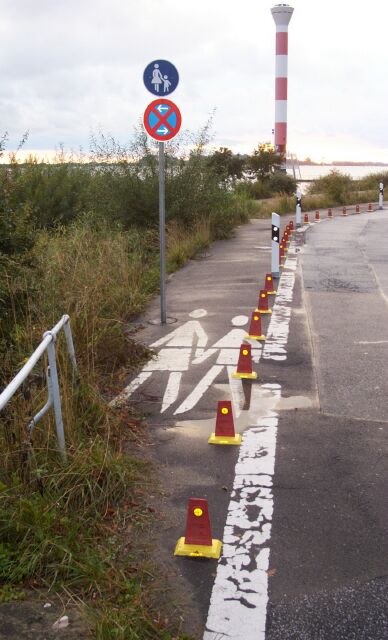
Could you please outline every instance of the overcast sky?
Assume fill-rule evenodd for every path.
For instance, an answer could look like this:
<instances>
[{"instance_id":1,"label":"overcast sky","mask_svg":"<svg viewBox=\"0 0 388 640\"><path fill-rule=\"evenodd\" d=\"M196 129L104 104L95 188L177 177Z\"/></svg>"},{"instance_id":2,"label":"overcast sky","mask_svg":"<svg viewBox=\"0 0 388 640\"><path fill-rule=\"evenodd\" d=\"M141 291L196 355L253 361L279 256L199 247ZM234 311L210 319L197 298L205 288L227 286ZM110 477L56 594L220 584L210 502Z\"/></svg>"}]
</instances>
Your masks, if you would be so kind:
<instances>
[{"instance_id":1,"label":"overcast sky","mask_svg":"<svg viewBox=\"0 0 388 640\"><path fill-rule=\"evenodd\" d=\"M274 120L275 25L269 8L276 3L259 0L0 0L0 132L9 131L9 148L14 148L25 130L30 130L26 149L45 154L63 142L67 149L87 148L90 132L99 128L114 135L122 143L126 143L145 108L154 98L143 86L143 69L154 59L167 59L174 63L180 74L180 84L170 98L182 109L182 129L195 131L205 123L210 113L215 109L213 146L228 146L237 152L250 152L259 142L270 141ZM387 53L388 3L382 0L369 0L360 10L355 2L332 0L294 0L289 35L288 149L302 158L309 156L317 161L337 159L388 161L388 110Z\"/></svg>"}]
</instances>

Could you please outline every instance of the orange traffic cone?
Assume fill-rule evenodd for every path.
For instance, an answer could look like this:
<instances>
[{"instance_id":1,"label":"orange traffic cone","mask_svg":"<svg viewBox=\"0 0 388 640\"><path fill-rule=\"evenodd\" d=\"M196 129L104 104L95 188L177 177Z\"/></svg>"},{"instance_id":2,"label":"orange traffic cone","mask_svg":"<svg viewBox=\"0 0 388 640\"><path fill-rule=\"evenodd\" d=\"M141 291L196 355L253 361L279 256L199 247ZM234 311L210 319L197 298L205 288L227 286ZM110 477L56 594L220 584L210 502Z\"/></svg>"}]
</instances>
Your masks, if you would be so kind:
<instances>
[{"instance_id":1,"label":"orange traffic cone","mask_svg":"<svg viewBox=\"0 0 388 640\"><path fill-rule=\"evenodd\" d=\"M315 214L315 221L318 222L320 221L320 212L317 210Z\"/></svg>"},{"instance_id":2,"label":"orange traffic cone","mask_svg":"<svg viewBox=\"0 0 388 640\"><path fill-rule=\"evenodd\" d=\"M240 346L240 350L239 357L236 372L231 373L233 378L237 378L256 379L258 374L252 370L251 345L247 344L243 344Z\"/></svg>"},{"instance_id":3,"label":"orange traffic cone","mask_svg":"<svg viewBox=\"0 0 388 640\"><path fill-rule=\"evenodd\" d=\"M252 339L262 341L266 340L266 336L262 334L261 319L261 314L255 311L251 315L251 319L248 332L248 335L245 336L246 339Z\"/></svg>"},{"instance_id":4,"label":"orange traffic cone","mask_svg":"<svg viewBox=\"0 0 388 640\"><path fill-rule=\"evenodd\" d=\"M360 212L360 206L358 205L356 205L356 209L355 210L356 214L359 214Z\"/></svg>"},{"instance_id":5,"label":"orange traffic cone","mask_svg":"<svg viewBox=\"0 0 388 640\"><path fill-rule=\"evenodd\" d=\"M271 273L267 273L265 277L265 291L266 289L268 295L274 295L276 294L276 290L274 289L274 285L272 275Z\"/></svg>"},{"instance_id":6,"label":"orange traffic cone","mask_svg":"<svg viewBox=\"0 0 388 640\"><path fill-rule=\"evenodd\" d=\"M218 559L221 554L222 542L212 538L209 513L208 510L208 503L206 499L190 498L188 504L186 526L185 536L180 538L177 543L175 548L174 555L181 556L214 558Z\"/></svg>"},{"instance_id":7,"label":"orange traffic cone","mask_svg":"<svg viewBox=\"0 0 388 640\"><path fill-rule=\"evenodd\" d=\"M241 442L241 434L235 434L234 424L231 401L218 401L215 431L208 439L208 443L212 444L231 445L239 445Z\"/></svg>"},{"instance_id":8,"label":"orange traffic cone","mask_svg":"<svg viewBox=\"0 0 388 640\"><path fill-rule=\"evenodd\" d=\"M349 215L347 214L347 210L346 207L343 207L342 211L342 215L345 216Z\"/></svg>"},{"instance_id":9,"label":"orange traffic cone","mask_svg":"<svg viewBox=\"0 0 388 640\"><path fill-rule=\"evenodd\" d=\"M333 216L332 210L330 207L328 210L328 218L332 218Z\"/></svg>"},{"instance_id":10,"label":"orange traffic cone","mask_svg":"<svg viewBox=\"0 0 388 640\"><path fill-rule=\"evenodd\" d=\"M372 212L373 211L372 206L372 205L370 202L368 205L368 212Z\"/></svg>"},{"instance_id":11,"label":"orange traffic cone","mask_svg":"<svg viewBox=\"0 0 388 640\"><path fill-rule=\"evenodd\" d=\"M273 312L269 309L268 302L268 295L266 289L261 289L260 292L257 308L257 311L264 314L270 314Z\"/></svg>"},{"instance_id":12,"label":"orange traffic cone","mask_svg":"<svg viewBox=\"0 0 388 640\"><path fill-rule=\"evenodd\" d=\"M309 220L308 213L305 213L304 216L304 224L308 224L309 222Z\"/></svg>"}]
</instances>

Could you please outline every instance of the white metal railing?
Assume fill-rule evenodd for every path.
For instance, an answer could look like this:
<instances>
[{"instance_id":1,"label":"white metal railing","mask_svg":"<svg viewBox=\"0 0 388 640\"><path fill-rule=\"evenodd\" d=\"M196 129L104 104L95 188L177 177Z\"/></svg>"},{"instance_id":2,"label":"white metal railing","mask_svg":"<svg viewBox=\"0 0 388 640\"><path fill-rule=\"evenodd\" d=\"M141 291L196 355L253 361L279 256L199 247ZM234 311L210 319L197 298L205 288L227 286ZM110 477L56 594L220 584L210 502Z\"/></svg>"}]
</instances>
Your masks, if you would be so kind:
<instances>
[{"instance_id":1,"label":"white metal railing","mask_svg":"<svg viewBox=\"0 0 388 640\"><path fill-rule=\"evenodd\" d=\"M0 395L0 411L2 411L12 397L30 374L37 363L47 350L48 364L46 375L48 390L48 400L44 406L32 419L27 427L30 435L39 420L43 417L53 405L54 411L57 437L60 453L64 463L67 459L61 405L60 393L56 360L55 342L58 334L62 328L65 334L68 352L75 373L78 374L78 370L70 325L70 319L68 315L64 315L61 319L50 331L46 331L43 335L43 340L27 361L22 368L7 386Z\"/></svg>"}]
</instances>

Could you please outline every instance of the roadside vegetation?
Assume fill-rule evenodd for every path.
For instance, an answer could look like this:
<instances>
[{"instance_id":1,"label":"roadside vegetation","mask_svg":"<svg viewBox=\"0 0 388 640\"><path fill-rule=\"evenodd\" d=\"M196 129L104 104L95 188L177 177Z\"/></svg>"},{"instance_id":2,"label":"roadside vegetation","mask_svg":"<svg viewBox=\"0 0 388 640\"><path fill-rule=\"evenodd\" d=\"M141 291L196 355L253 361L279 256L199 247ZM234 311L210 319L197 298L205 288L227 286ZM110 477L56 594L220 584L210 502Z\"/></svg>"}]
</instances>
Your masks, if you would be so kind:
<instances>
[{"instance_id":1,"label":"roadside vegetation","mask_svg":"<svg viewBox=\"0 0 388 640\"><path fill-rule=\"evenodd\" d=\"M352 179L350 175L345 174L333 169L328 175L318 179L309 184L302 198L302 210L306 211L323 209L343 205L351 205L376 202L378 198L378 185L381 181L386 187L388 183L388 172L372 173L359 180ZM295 212L296 200L295 195L284 192L271 197L255 200L255 217L266 218L274 211L281 215Z\"/></svg>"},{"instance_id":2,"label":"roadside vegetation","mask_svg":"<svg viewBox=\"0 0 388 640\"><path fill-rule=\"evenodd\" d=\"M41 364L0 416L0 602L21 599L32 590L63 594L83 609L94 637L103 640L182 639L186 636L157 609L159 575L139 541L156 517L147 497L156 491L152 462L145 453L148 436L146 424L131 408L112 409L106 401L119 391L125 376L151 355L148 349L134 340L132 322L159 288L158 207L158 170L156 148L139 128L132 144L124 148L111 137L100 134L91 137L90 156L68 159L60 150L54 164L42 163L32 157L22 164L15 153L8 164L0 164L0 386L5 386L40 342L43 332L53 326L64 313L69 313L81 378L75 381L61 337L57 345L64 422L69 461L65 467L58 458L53 419L49 412L28 438L26 425L46 400L45 363ZM209 129L209 125L188 141L192 149L185 156L177 145L166 146L167 269L170 274L216 239L230 238L235 227L253 217L267 217L273 210L286 214L295 210L296 181L278 170L282 159L262 144L249 156L241 156L224 147L208 155ZM387 174L365 178L355 183L347 176L334 174L313 183L304 199L304 209L376 200L376 181L387 181ZM0 142L0 155L5 151L6 135Z\"/></svg>"}]
</instances>

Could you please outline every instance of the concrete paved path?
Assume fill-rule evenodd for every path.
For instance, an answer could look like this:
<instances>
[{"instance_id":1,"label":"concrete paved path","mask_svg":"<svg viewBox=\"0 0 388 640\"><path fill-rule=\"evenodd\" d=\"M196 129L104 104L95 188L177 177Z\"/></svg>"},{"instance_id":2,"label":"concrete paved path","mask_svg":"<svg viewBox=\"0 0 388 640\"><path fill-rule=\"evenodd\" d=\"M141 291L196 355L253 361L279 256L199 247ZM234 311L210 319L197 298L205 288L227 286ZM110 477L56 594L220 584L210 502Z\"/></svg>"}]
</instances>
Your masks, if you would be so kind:
<instances>
[{"instance_id":1,"label":"concrete paved path","mask_svg":"<svg viewBox=\"0 0 388 640\"><path fill-rule=\"evenodd\" d=\"M165 494L162 502L159 497L160 529L157 533L157 552L187 607L182 626L196 638L210 640L232 639L237 640L382 640L387 637L386 576L387 541L386 468L388 310L386 299L388 284L388 253L385 249L388 227L388 211L327 220L311 228L301 253L290 255L271 318L265 319L264 329L270 336L265 348L255 345L254 360L261 379L253 384L250 408L245 408L241 382L230 381L248 318L255 305L265 272L270 269L270 221L257 221L239 228L234 239L213 245L207 258L189 263L168 283L168 314L178 321L165 327L148 325L146 319L158 316L158 300L149 309L138 334L158 355L132 380L121 398L129 397L147 413L152 431L154 457L159 467ZM194 496L209 499L213 536L224 540L224 553L218 564L214 561L172 557L175 541L184 534L187 498ZM216 406L220 399L233 399L237 430L245 435L241 448L209 446L206 440L213 429Z\"/></svg>"}]
</instances>

